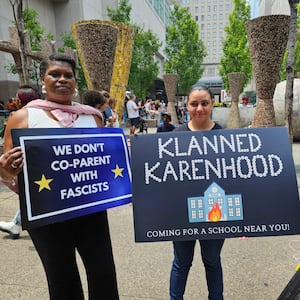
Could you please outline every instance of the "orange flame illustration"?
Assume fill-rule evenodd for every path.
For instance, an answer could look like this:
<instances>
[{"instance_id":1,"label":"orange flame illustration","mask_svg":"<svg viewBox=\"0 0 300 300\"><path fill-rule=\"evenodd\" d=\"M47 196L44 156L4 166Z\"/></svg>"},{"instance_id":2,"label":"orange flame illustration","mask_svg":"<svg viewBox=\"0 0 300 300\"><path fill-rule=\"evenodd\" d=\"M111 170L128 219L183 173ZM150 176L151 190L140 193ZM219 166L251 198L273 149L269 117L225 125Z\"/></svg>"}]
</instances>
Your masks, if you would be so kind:
<instances>
[{"instance_id":1,"label":"orange flame illustration","mask_svg":"<svg viewBox=\"0 0 300 300\"><path fill-rule=\"evenodd\" d=\"M222 216L222 212L220 208L218 203L215 203L214 205L208 214L208 219L213 222L216 222L220 220Z\"/></svg>"}]
</instances>

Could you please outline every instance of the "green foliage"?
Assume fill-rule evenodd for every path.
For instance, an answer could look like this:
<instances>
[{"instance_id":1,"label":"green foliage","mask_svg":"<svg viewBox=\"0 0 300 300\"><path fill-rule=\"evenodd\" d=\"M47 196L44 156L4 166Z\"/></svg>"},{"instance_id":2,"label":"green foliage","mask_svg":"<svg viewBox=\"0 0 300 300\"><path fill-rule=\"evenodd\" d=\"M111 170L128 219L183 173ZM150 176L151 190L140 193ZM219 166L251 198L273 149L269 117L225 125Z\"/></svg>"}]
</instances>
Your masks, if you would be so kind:
<instances>
[{"instance_id":1,"label":"green foliage","mask_svg":"<svg viewBox=\"0 0 300 300\"><path fill-rule=\"evenodd\" d=\"M107 7L107 12L108 16L112 22L113 21L128 24L130 23L130 19L131 5L129 4L129 0L123 0L119 1L118 7L114 9L109 7Z\"/></svg>"},{"instance_id":2,"label":"green foliage","mask_svg":"<svg viewBox=\"0 0 300 300\"><path fill-rule=\"evenodd\" d=\"M145 97L148 93L148 89L157 77L159 72L158 63L154 58L156 54L161 46L161 44L157 36L150 30L145 31L144 29L137 25L132 25L130 21L131 6L128 0L121 0L117 8L113 9L108 7L107 10L110 20L134 26L135 30L134 44L129 77L128 84L128 88L136 93L140 97Z\"/></svg>"},{"instance_id":3,"label":"green foliage","mask_svg":"<svg viewBox=\"0 0 300 300\"><path fill-rule=\"evenodd\" d=\"M224 88L228 91L229 89L229 84L227 74L233 72L243 72L244 76L243 87L245 87L251 78L252 74L252 69L249 49L247 41L247 35L245 26L246 22L250 20L250 6L248 5L246 0L234 0L234 7L233 11L229 16L229 25L224 28L226 35L225 39L223 41L223 54L221 58L220 63L219 72L222 78Z\"/></svg>"},{"instance_id":4,"label":"green foliage","mask_svg":"<svg viewBox=\"0 0 300 300\"><path fill-rule=\"evenodd\" d=\"M45 30L40 24L38 20L38 14L36 10L27 8L22 11L22 16L24 23L24 29L30 31L30 43L32 51L37 51L41 50L40 43L42 39L53 40L53 34L49 33L45 36ZM38 85L39 79L39 63L33 60L29 74L31 81ZM17 74L16 64L9 64L5 65L5 69L8 73Z\"/></svg>"},{"instance_id":5,"label":"green foliage","mask_svg":"<svg viewBox=\"0 0 300 300\"><path fill-rule=\"evenodd\" d=\"M61 37L63 41L63 47L58 49L59 52L64 52L64 47L68 47L72 49L76 50L76 45L75 41L71 32L62 32L61 35ZM80 60L79 62L78 71L78 75L77 84L79 91L83 91L83 90L87 89L87 85L83 70Z\"/></svg>"},{"instance_id":6,"label":"green foliage","mask_svg":"<svg viewBox=\"0 0 300 300\"><path fill-rule=\"evenodd\" d=\"M157 77L159 72L158 63L154 60L154 56L160 48L161 44L156 35L150 30L144 31L141 27L135 26L135 34L134 47L132 55L132 59L129 77L128 88L136 93L143 98L148 94L148 90L150 86Z\"/></svg>"},{"instance_id":7,"label":"green foliage","mask_svg":"<svg viewBox=\"0 0 300 300\"><path fill-rule=\"evenodd\" d=\"M30 38L31 46L32 50L41 50L40 45L42 38L44 38L45 29L41 26L38 20L38 12L33 9L27 8L22 12L22 17L24 21L24 29L26 30L30 30Z\"/></svg>"},{"instance_id":8,"label":"green foliage","mask_svg":"<svg viewBox=\"0 0 300 300\"><path fill-rule=\"evenodd\" d=\"M178 93L187 93L190 87L198 81L203 73L204 69L200 67L207 53L203 42L200 38L198 26L187 8L180 8L176 3L170 15L170 24L167 28L166 33L166 43L165 52L167 55L168 59L165 65L165 69L166 73L173 73L179 75L178 88Z\"/></svg>"},{"instance_id":9,"label":"green foliage","mask_svg":"<svg viewBox=\"0 0 300 300\"><path fill-rule=\"evenodd\" d=\"M295 76L299 71L300 73L300 35L297 29L296 36L295 47L294 52L295 50L294 72ZM281 66L280 75L280 81L286 80L286 66L288 53L288 49L287 48L284 54L283 61ZM297 7L297 28L298 30L300 27L300 15L299 17L300 11L300 4L298 4Z\"/></svg>"}]
</instances>

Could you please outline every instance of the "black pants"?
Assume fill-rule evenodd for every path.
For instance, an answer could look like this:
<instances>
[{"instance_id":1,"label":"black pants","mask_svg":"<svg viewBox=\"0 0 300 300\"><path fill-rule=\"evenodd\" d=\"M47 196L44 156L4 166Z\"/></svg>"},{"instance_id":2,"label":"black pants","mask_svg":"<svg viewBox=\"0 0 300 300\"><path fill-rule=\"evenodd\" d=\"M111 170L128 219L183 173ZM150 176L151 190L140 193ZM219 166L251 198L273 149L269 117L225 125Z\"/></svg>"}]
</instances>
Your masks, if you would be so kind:
<instances>
[{"instance_id":1,"label":"black pants","mask_svg":"<svg viewBox=\"0 0 300 300\"><path fill-rule=\"evenodd\" d=\"M96 300L102 299L111 300L115 300L119 299L118 294L115 269L113 257L106 210L101 212L66 221L45 226L29 230L29 233L43 264L47 278L50 297L51 300L80 300L84 299L75 253L75 248L81 257L85 267L87 278L89 294L89 300Z\"/></svg>"}]
</instances>

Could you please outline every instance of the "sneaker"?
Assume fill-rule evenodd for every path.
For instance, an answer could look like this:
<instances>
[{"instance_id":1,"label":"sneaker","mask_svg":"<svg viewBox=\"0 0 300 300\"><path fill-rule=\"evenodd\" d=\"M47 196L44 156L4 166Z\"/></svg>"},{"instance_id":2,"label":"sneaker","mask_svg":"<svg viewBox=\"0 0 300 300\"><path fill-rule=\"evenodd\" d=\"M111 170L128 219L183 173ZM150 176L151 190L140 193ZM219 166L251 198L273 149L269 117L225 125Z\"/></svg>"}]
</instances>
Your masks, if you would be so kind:
<instances>
[{"instance_id":1,"label":"sneaker","mask_svg":"<svg viewBox=\"0 0 300 300\"><path fill-rule=\"evenodd\" d=\"M13 222L7 222L1 221L0 224L0 231L2 231L10 234L13 240L14 239L18 239L20 234L21 228L21 226L16 224Z\"/></svg>"}]
</instances>

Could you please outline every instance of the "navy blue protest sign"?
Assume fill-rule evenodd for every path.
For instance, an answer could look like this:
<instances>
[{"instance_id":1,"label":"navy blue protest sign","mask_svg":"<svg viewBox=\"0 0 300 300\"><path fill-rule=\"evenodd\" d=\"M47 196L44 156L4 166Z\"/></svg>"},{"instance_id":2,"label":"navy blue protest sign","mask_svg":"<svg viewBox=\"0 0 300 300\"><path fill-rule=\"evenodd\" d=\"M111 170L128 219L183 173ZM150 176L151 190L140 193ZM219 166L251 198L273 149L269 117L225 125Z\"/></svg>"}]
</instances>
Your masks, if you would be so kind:
<instances>
[{"instance_id":1,"label":"navy blue protest sign","mask_svg":"<svg viewBox=\"0 0 300 300\"><path fill-rule=\"evenodd\" d=\"M16 129L12 130L14 145L20 145L24 154L24 164L23 171L18 178L21 209L22 227L26 229L81 216L125 204L131 201L132 194L131 189L131 172L129 155L126 138L121 128L75 128L69 129L57 128L55 129Z\"/></svg>"},{"instance_id":2,"label":"navy blue protest sign","mask_svg":"<svg viewBox=\"0 0 300 300\"><path fill-rule=\"evenodd\" d=\"M254 128L230 130L217 130L198 132L174 132L131 137L131 155L133 179L132 183L135 237L136 242L148 242L168 240L212 239L247 236L268 236L300 234L300 208L296 176L291 147L285 127L280 128Z\"/></svg>"}]
</instances>

